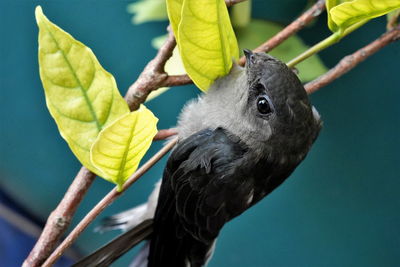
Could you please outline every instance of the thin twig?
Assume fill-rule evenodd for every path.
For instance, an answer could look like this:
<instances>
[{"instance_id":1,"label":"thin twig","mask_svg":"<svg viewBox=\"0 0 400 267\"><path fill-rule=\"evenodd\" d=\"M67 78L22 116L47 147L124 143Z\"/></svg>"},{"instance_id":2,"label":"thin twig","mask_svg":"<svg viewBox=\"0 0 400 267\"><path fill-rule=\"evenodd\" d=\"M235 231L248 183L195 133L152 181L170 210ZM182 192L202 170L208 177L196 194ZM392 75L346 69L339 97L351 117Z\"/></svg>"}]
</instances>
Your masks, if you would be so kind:
<instances>
[{"instance_id":1,"label":"thin twig","mask_svg":"<svg viewBox=\"0 0 400 267\"><path fill-rule=\"evenodd\" d=\"M307 25L323 12L325 9L325 0L319 0L309 9L305 12L299 17L277 34L266 42L255 49L254 48L254 52L268 52L296 33ZM245 57L241 57L238 64L244 66L245 62Z\"/></svg>"},{"instance_id":2,"label":"thin twig","mask_svg":"<svg viewBox=\"0 0 400 267\"><path fill-rule=\"evenodd\" d=\"M329 71L313 81L310 82L305 85L306 92L310 94L316 91L325 86L346 73L370 56L372 55L387 45L395 41L400 39L400 25L385 33L373 42L358 50L354 53L345 57L333 68L329 70Z\"/></svg>"},{"instance_id":3,"label":"thin twig","mask_svg":"<svg viewBox=\"0 0 400 267\"><path fill-rule=\"evenodd\" d=\"M178 133L176 128L170 128L172 129L167 129L159 130L158 133L154 136L153 141L165 140L177 134Z\"/></svg>"},{"instance_id":4,"label":"thin twig","mask_svg":"<svg viewBox=\"0 0 400 267\"><path fill-rule=\"evenodd\" d=\"M58 258L62 255L64 251L72 245L72 244L86 227L108 206L118 197L129 187L135 182L153 166L176 144L178 138L176 137L168 143L149 160L132 175L125 183L122 188L122 192L118 192L115 188L108 193L78 224L71 232L67 237L56 249L44 263L41 267L48 267L53 265Z\"/></svg>"}]
</instances>

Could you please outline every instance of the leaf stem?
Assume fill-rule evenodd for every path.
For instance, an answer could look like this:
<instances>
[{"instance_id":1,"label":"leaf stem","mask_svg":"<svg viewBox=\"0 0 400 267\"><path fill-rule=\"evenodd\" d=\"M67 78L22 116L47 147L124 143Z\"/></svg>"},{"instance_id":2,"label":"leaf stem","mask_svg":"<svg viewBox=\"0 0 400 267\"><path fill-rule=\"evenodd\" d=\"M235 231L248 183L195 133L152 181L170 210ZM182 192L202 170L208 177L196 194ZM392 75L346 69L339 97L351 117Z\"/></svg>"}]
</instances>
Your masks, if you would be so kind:
<instances>
[{"instance_id":1,"label":"leaf stem","mask_svg":"<svg viewBox=\"0 0 400 267\"><path fill-rule=\"evenodd\" d=\"M288 68L292 68L301 62L315 54L324 49L338 42L341 38L340 32L336 32L331 35L318 43L287 63Z\"/></svg>"},{"instance_id":2,"label":"leaf stem","mask_svg":"<svg viewBox=\"0 0 400 267\"><path fill-rule=\"evenodd\" d=\"M301 62L315 54L340 41L343 38L369 21L369 19L367 19L359 22L351 26L346 29L340 29L336 32L332 34L328 37L318 43L287 63L288 67L292 68Z\"/></svg>"}]
</instances>

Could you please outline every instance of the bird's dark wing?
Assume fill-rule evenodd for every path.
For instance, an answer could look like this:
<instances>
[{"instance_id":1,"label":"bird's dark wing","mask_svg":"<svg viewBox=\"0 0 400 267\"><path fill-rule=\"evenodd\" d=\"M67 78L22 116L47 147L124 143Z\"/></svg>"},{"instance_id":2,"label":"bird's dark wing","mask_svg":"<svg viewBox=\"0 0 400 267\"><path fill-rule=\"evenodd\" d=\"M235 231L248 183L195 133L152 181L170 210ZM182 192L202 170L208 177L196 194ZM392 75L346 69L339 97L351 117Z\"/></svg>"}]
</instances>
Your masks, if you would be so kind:
<instances>
[{"instance_id":1,"label":"bird's dark wing","mask_svg":"<svg viewBox=\"0 0 400 267\"><path fill-rule=\"evenodd\" d=\"M190 261L192 267L203 265L212 244L224 224L244 211L251 205L254 188L254 178L246 175L251 167L245 158L247 150L246 146L240 142L238 138L233 136L222 129L204 130L193 135L180 142L171 154L165 169L154 220L154 233L151 240L149 258L149 267L160 266L173 266L177 267L184 266L186 261Z\"/></svg>"}]
</instances>

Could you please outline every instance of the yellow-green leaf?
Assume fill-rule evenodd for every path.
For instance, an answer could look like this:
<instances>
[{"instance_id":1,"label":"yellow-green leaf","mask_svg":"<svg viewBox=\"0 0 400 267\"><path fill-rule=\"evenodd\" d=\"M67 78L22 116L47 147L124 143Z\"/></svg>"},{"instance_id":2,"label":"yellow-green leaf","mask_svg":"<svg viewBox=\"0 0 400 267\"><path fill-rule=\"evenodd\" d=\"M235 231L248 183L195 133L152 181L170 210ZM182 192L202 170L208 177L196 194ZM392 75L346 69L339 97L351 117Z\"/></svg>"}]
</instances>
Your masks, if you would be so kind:
<instances>
[{"instance_id":1,"label":"yellow-green leaf","mask_svg":"<svg viewBox=\"0 0 400 267\"><path fill-rule=\"evenodd\" d=\"M106 128L99 134L91 149L91 161L96 168L101 171L100 176L113 183L117 184L120 190L122 185L137 168L140 161L150 146L153 138L157 132L156 126L158 119L154 116L152 112L142 105L140 109L130 113L122 117Z\"/></svg>"},{"instance_id":2,"label":"yellow-green leaf","mask_svg":"<svg viewBox=\"0 0 400 267\"><path fill-rule=\"evenodd\" d=\"M170 23L170 24L175 35L176 40L178 41L178 27L181 20L181 15L183 3L183 0L166 0L167 6L167 11Z\"/></svg>"},{"instance_id":3,"label":"yellow-green leaf","mask_svg":"<svg viewBox=\"0 0 400 267\"><path fill-rule=\"evenodd\" d=\"M330 10L334 7L340 4L352 0L326 0L325 5L326 3L326 7L328 18L328 25L329 29L333 32L335 32L338 30L338 26L336 25L334 21L332 21Z\"/></svg>"},{"instance_id":4,"label":"yellow-green leaf","mask_svg":"<svg viewBox=\"0 0 400 267\"><path fill-rule=\"evenodd\" d=\"M121 116L129 112L129 108L119 93L113 76L102 68L92 51L83 44L76 40L70 35L51 22L44 15L39 5L35 11L36 19L39 29L39 65L40 75L45 92L47 106L52 116L55 120L62 136L66 141L75 155L81 163L92 171L97 171L90 161L90 148L101 130Z\"/></svg>"},{"instance_id":5,"label":"yellow-green leaf","mask_svg":"<svg viewBox=\"0 0 400 267\"><path fill-rule=\"evenodd\" d=\"M332 21L341 29L345 29L357 23L377 17L384 15L395 9L400 8L400 0L353 0L355 1L346 2L338 5L334 7L329 11Z\"/></svg>"},{"instance_id":6,"label":"yellow-green leaf","mask_svg":"<svg viewBox=\"0 0 400 267\"><path fill-rule=\"evenodd\" d=\"M188 74L194 82L201 90L206 91L216 78L223 76L229 73L232 66L233 59L237 59L239 54L237 41L230 21L226 5L224 0L203 0L200 4L198 0L185 0L182 7L181 18L178 29L178 45L183 63Z\"/></svg>"}]
</instances>

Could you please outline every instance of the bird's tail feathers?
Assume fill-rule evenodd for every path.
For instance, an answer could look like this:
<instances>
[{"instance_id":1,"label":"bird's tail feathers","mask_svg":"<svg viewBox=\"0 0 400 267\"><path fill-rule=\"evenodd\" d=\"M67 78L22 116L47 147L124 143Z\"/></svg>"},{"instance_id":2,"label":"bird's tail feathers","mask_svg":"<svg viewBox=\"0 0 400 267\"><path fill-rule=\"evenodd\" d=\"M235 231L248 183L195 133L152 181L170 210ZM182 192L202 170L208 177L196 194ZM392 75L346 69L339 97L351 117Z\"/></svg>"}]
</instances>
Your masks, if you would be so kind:
<instances>
[{"instance_id":1,"label":"bird's tail feathers","mask_svg":"<svg viewBox=\"0 0 400 267\"><path fill-rule=\"evenodd\" d=\"M149 237L153 230L153 220L146 220L141 223L134 228L122 234L104 246L97 250L93 253L74 264L73 267L105 267L109 265L136 245L145 239Z\"/></svg>"}]
</instances>

